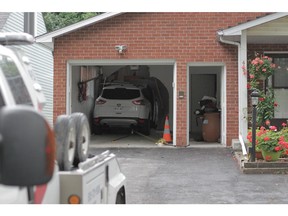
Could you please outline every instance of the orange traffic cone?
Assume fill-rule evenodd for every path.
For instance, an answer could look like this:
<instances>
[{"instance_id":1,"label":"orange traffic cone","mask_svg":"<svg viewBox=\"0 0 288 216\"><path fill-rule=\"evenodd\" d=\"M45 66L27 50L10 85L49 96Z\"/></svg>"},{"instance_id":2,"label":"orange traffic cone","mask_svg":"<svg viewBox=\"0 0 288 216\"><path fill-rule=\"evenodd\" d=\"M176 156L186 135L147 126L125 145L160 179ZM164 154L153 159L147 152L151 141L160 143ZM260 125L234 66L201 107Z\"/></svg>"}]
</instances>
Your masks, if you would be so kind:
<instances>
[{"instance_id":1,"label":"orange traffic cone","mask_svg":"<svg viewBox=\"0 0 288 216\"><path fill-rule=\"evenodd\" d=\"M169 125L168 116L166 116L166 118L164 127L163 140L164 138L167 143L172 142L171 136L170 133L170 129Z\"/></svg>"}]
</instances>

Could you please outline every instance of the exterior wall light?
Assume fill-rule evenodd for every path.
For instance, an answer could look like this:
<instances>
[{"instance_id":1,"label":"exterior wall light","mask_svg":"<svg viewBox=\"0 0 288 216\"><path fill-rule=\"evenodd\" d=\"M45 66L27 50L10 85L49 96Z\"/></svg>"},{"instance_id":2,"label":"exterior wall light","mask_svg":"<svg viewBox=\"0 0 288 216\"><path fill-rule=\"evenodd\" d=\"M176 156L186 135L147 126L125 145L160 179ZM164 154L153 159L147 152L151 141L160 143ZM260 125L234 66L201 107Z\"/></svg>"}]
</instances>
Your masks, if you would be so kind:
<instances>
[{"instance_id":1,"label":"exterior wall light","mask_svg":"<svg viewBox=\"0 0 288 216\"><path fill-rule=\"evenodd\" d=\"M117 50L119 54L125 54L123 53L127 50L127 46L125 45L116 45L115 48L116 52Z\"/></svg>"}]
</instances>

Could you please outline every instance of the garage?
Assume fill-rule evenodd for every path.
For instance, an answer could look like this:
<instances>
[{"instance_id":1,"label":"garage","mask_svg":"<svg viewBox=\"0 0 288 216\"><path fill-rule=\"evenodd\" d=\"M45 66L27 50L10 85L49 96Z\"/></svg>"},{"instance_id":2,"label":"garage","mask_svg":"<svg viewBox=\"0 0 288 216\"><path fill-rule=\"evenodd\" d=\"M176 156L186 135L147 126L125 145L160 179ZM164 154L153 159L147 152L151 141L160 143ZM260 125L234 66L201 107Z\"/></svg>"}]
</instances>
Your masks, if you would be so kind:
<instances>
[{"instance_id":1,"label":"garage","mask_svg":"<svg viewBox=\"0 0 288 216\"><path fill-rule=\"evenodd\" d=\"M196 125L195 110L200 109L199 102L205 96L216 98L214 105L218 110L218 136L217 143L223 146L231 146L233 141L237 141L240 135L246 138L248 121L248 106L247 75L245 71L247 64L247 50L263 52L263 48L254 41L254 31L250 32L250 25L257 30L256 26L264 25L267 21L273 24L282 17L285 24L287 13L243 13L235 15L234 13L136 13L108 12L89 19L37 37L36 41L53 50L54 62L54 94L53 121L60 115L80 111L84 112L91 116L91 111L96 95L94 88L100 86L93 82L82 88L86 101L78 102L78 80L93 79L100 69L106 73L112 73L124 67L139 66L148 66L151 77L156 76L169 91L169 125L173 138L173 145L180 147L188 147L197 135L201 135L200 124ZM208 95L209 92L204 92L196 86L202 83L204 88L206 77L214 84L208 89L213 90L213 95ZM93 72L85 78L80 68L95 67ZM269 45L266 51L275 52L275 46ZM263 32L259 31L256 39L262 38ZM278 51L285 51L286 45L282 48L277 47ZM158 130L159 134L156 138L162 137L163 131ZM201 119L203 123L212 122ZM280 28L284 25L280 19ZM104 136L97 135L97 139ZM269 33L272 27L268 26ZM117 51L116 47L123 48Z\"/></svg>"},{"instance_id":2,"label":"garage","mask_svg":"<svg viewBox=\"0 0 288 216\"><path fill-rule=\"evenodd\" d=\"M91 139L95 145L103 145L103 143L113 143L126 142L128 143L132 141L144 145L155 145L156 142L163 137L165 123L167 115L171 139L173 139L173 126L175 125L173 121L174 103L174 94L173 90L175 62L172 60L113 60L108 61L94 60L69 60L67 66L67 107L67 113L82 112L86 114L89 119L92 135ZM120 125L111 125L101 124L101 133L96 133L95 128L94 120L95 102L100 95L104 86L114 85L119 84L123 85L131 84L139 86L145 86L153 91L153 96L145 96L151 103L151 126L148 134L147 134L135 127L124 125L120 122ZM168 144L173 144L172 140Z\"/></svg>"}]
</instances>

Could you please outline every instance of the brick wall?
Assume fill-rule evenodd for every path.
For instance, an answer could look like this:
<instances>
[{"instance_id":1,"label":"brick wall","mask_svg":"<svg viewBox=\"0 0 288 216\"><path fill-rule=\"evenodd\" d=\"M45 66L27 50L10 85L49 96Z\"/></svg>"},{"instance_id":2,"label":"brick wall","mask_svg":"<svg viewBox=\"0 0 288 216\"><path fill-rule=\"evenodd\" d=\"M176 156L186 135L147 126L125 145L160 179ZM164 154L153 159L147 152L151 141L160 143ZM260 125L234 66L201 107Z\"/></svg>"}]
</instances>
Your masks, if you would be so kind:
<instances>
[{"instance_id":1,"label":"brick wall","mask_svg":"<svg viewBox=\"0 0 288 216\"><path fill-rule=\"evenodd\" d=\"M220 29L224 29L255 18L264 13L204 13L127 13L103 22L89 26L55 39L54 48L54 120L57 115L65 113L66 109L66 68L67 60L76 59L173 59L177 60L177 91L184 91L186 96L187 84L187 63L192 62L224 62L227 68L227 144L231 146L231 138L238 138L238 100L234 100L238 94L237 55L237 47L231 45L221 44L217 39L216 32ZM181 100L177 100L177 121L176 142L178 146L186 146L187 112L187 98ZM124 56L120 56L115 52L114 45L123 44L127 45L128 49Z\"/></svg>"}]
</instances>

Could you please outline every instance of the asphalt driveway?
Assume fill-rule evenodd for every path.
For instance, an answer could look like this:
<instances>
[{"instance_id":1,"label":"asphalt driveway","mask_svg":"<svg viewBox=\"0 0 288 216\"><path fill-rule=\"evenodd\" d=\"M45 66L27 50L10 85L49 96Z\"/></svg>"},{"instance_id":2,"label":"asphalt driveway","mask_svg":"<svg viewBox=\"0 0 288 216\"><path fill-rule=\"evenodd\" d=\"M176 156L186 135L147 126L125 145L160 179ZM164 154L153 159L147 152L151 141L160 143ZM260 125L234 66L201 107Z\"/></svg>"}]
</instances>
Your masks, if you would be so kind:
<instances>
[{"instance_id":1,"label":"asphalt driveway","mask_svg":"<svg viewBox=\"0 0 288 216\"><path fill-rule=\"evenodd\" d=\"M128 204L261 204L288 204L288 175L259 174L243 174L233 156L231 149L225 148L170 148L160 147L158 148L106 148L117 155L121 168L127 179L126 195ZM91 153L100 153L107 149L91 147Z\"/></svg>"}]
</instances>

